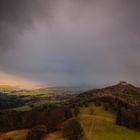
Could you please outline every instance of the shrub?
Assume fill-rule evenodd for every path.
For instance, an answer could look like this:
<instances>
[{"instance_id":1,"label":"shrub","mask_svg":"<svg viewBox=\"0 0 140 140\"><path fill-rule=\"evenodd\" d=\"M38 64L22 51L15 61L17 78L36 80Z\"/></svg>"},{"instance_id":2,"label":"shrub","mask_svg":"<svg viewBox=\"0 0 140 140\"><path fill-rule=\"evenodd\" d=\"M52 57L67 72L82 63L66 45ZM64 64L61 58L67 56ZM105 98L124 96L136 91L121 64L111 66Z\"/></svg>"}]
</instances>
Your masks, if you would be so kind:
<instances>
[{"instance_id":1,"label":"shrub","mask_svg":"<svg viewBox=\"0 0 140 140\"><path fill-rule=\"evenodd\" d=\"M42 140L46 134L47 131L46 126L42 125L38 125L38 126L33 127L29 132L26 138L26 140Z\"/></svg>"},{"instance_id":2,"label":"shrub","mask_svg":"<svg viewBox=\"0 0 140 140\"><path fill-rule=\"evenodd\" d=\"M103 106L106 111L109 110L109 104L108 103L104 103Z\"/></svg>"},{"instance_id":3,"label":"shrub","mask_svg":"<svg viewBox=\"0 0 140 140\"><path fill-rule=\"evenodd\" d=\"M68 140L81 140L83 136L83 130L79 122L75 119L72 119L68 121L65 125L63 129L63 137Z\"/></svg>"},{"instance_id":4,"label":"shrub","mask_svg":"<svg viewBox=\"0 0 140 140\"><path fill-rule=\"evenodd\" d=\"M74 116L77 117L78 117L78 116L80 112L79 108L77 107L75 107L73 111Z\"/></svg>"},{"instance_id":5,"label":"shrub","mask_svg":"<svg viewBox=\"0 0 140 140\"><path fill-rule=\"evenodd\" d=\"M95 110L92 108L90 108L89 111L89 115L95 115Z\"/></svg>"},{"instance_id":6,"label":"shrub","mask_svg":"<svg viewBox=\"0 0 140 140\"><path fill-rule=\"evenodd\" d=\"M95 106L101 106L101 102L97 100L94 102Z\"/></svg>"}]
</instances>

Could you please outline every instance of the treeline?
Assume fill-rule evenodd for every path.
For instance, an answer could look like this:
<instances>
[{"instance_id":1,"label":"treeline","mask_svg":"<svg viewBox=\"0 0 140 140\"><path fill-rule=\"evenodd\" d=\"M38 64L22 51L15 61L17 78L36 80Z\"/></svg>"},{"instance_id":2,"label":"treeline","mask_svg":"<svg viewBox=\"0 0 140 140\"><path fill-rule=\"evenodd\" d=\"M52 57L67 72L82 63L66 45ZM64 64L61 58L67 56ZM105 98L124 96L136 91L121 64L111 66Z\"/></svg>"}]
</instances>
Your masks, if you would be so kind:
<instances>
[{"instance_id":1,"label":"treeline","mask_svg":"<svg viewBox=\"0 0 140 140\"><path fill-rule=\"evenodd\" d=\"M7 131L16 129L20 129L31 128L34 126L42 124L46 126L48 131L54 131L58 128L59 124L63 122L65 120L71 117L72 117L72 111L68 107L64 107L60 106L61 107L54 105L46 106L48 107L44 107L36 109L29 111L22 112L10 111L0 112L0 130L3 131Z\"/></svg>"},{"instance_id":2,"label":"treeline","mask_svg":"<svg viewBox=\"0 0 140 140\"><path fill-rule=\"evenodd\" d=\"M24 102L21 98L14 95L9 95L5 93L0 93L0 110L12 108L24 105Z\"/></svg>"},{"instance_id":3,"label":"treeline","mask_svg":"<svg viewBox=\"0 0 140 140\"><path fill-rule=\"evenodd\" d=\"M129 128L131 128L140 130L140 108L136 106L132 106L134 107L127 107L129 108L121 107L121 108L117 110L116 123L119 125L123 125Z\"/></svg>"},{"instance_id":4,"label":"treeline","mask_svg":"<svg viewBox=\"0 0 140 140\"><path fill-rule=\"evenodd\" d=\"M140 106L138 105L129 104L128 102L120 98L111 96L105 96L97 98L96 97L95 103L96 105L100 105L102 104L106 110L111 110L115 112L116 114L116 124L125 126L129 128L140 130Z\"/></svg>"},{"instance_id":5,"label":"treeline","mask_svg":"<svg viewBox=\"0 0 140 140\"><path fill-rule=\"evenodd\" d=\"M100 90L92 90L94 91L89 91L78 95L75 99L72 100L68 103L73 107L77 107L88 106L89 103L95 103L95 105L100 106L102 105L103 106L105 110L110 110L116 113L116 124L125 126L129 128L140 130L140 105L139 103L135 104L132 104L124 98L120 97L121 96L116 96L104 94L102 94L104 92ZM101 94L99 94L100 92ZM132 94L133 96L133 93Z\"/></svg>"}]
</instances>

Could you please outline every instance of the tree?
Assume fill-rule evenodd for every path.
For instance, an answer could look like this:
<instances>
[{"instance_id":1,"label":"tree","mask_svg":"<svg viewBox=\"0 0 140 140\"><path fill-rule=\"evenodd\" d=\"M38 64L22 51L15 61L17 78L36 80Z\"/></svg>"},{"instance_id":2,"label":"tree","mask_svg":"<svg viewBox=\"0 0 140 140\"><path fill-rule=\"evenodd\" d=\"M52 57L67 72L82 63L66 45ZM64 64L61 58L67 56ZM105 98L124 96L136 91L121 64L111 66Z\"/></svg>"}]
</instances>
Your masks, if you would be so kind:
<instances>
[{"instance_id":1,"label":"tree","mask_svg":"<svg viewBox=\"0 0 140 140\"><path fill-rule=\"evenodd\" d=\"M73 111L74 116L77 117L79 115L80 111L78 107L75 107Z\"/></svg>"},{"instance_id":2,"label":"tree","mask_svg":"<svg viewBox=\"0 0 140 140\"><path fill-rule=\"evenodd\" d=\"M90 108L89 111L89 115L95 115L95 111L94 108Z\"/></svg>"},{"instance_id":3,"label":"tree","mask_svg":"<svg viewBox=\"0 0 140 140\"><path fill-rule=\"evenodd\" d=\"M121 125L122 121L121 122L122 118L122 115L120 109L117 111L116 118L116 123L117 125Z\"/></svg>"},{"instance_id":4,"label":"tree","mask_svg":"<svg viewBox=\"0 0 140 140\"><path fill-rule=\"evenodd\" d=\"M47 131L46 126L42 125L38 125L38 126L33 127L29 132L26 138L26 140L42 140L46 134Z\"/></svg>"},{"instance_id":5,"label":"tree","mask_svg":"<svg viewBox=\"0 0 140 140\"><path fill-rule=\"evenodd\" d=\"M123 125L129 128L136 128L138 123L137 120L138 122L137 115L135 115L136 111L135 111L131 108L127 109L123 107L123 109L122 107L119 111L118 109L116 120L116 123L119 125Z\"/></svg>"},{"instance_id":6,"label":"tree","mask_svg":"<svg viewBox=\"0 0 140 140\"><path fill-rule=\"evenodd\" d=\"M68 140L81 140L83 136L83 130L79 122L74 118L70 120L65 124L65 125L63 129L63 137Z\"/></svg>"},{"instance_id":7,"label":"tree","mask_svg":"<svg viewBox=\"0 0 140 140\"><path fill-rule=\"evenodd\" d=\"M106 111L109 110L109 103L104 103L103 106Z\"/></svg>"},{"instance_id":8,"label":"tree","mask_svg":"<svg viewBox=\"0 0 140 140\"><path fill-rule=\"evenodd\" d=\"M97 100L94 102L95 106L101 106L101 102L98 100Z\"/></svg>"}]
</instances>

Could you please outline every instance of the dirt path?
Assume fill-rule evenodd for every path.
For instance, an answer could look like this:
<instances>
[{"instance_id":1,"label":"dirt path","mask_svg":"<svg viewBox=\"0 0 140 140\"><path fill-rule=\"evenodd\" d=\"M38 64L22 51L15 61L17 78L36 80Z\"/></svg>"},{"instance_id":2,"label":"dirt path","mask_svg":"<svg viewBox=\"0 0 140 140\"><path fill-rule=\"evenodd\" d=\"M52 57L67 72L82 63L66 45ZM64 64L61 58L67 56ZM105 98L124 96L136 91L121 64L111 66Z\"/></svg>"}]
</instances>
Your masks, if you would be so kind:
<instances>
[{"instance_id":1,"label":"dirt path","mask_svg":"<svg viewBox=\"0 0 140 140\"><path fill-rule=\"evenodd\" d=\"M90 126L87 133L86 134L87 140L91 140L91 137L94 127L95 120L94 115L91 119L91 115L89 118L91 122L90 125Z\"/></svg>"},{"instance_id":2,"label":"dirt path","mask_svg":"<svg viewBox=\"0 0 140 140\"><path fill-rule=\"evenodd\" d=\"M53 134L48 134L44 140L64 140L60 138L59 138L57 134L55 133L51 133Z\"/></svg>"}]
</instances>

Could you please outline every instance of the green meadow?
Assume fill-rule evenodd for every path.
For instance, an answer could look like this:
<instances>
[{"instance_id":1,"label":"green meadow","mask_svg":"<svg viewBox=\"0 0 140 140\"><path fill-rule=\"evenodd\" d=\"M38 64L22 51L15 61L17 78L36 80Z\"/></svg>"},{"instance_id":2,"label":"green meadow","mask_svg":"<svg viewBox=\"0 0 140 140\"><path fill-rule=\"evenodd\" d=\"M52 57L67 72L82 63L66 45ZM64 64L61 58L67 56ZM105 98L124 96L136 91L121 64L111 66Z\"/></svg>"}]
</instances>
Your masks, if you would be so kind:
<instances>
[{"instance_id":1,"label":"green meadow","mask_svg":"<svg viewBox=\"0 0 140 140\"><path fill-rule=\"evenodd\" d=\"M24 105L24 106L13 108L9 110L20 111L28 111L32 109L29 105Z\"/></svg>"},{"instance_id":2,"label":"green meadow","mask_svg":"<svg viewBox=\"0 0 140 140\"><path fill-rule=\"evenodd\" d=\"M139 140L140 138L140 132L129 129L125 127L116 125L115 122L115 114L111 113L110 111L106 111L101 107L96 107L92 104L88 107L86 107L81 109L80 120L82 126L84 130L86 139L89 140ZM92 116L90 112L90 111L91 109L94 110Z\"/></svg>"},{"instance_id":3,"label":"green meadow","mask_svg":"<svg viewBox=\"0 0 140 140\"><path fill-rule=\"evenodd\" d=\"M140 132L121 126L116 125L115 122L115 114L109 111L105 111L102 107L97 107L93 104L92 104L88 107L81 108L79 118L79 120L81 124L84 131L84 140L140 140ZM56 133L49 134L47 138L44 140L63 140L62 135L61 137L61 132L54 132ZM91 109L93 113L91 115Z\"/></svg>"},{"instance_id":4,"label":"green meadow","mask_svg":"<svg viewBox=\"0 0 140 140\"><path fill-rule=\"evenodd\" d=\"M18 91L10 94L13 94L11 95L24 96L38 96L47 97L53 94L52 93L49 89L36 89L34 90L28 90Z\"/></svg>"},{"instance_id":5,"label":"green meadow","mask_svg":"<svg viewBox=\"0 0 140 140\"><path fill-rule=\"evenodd\" d=\"M33 104L34 107L44 106L52 104L58 104L63 102L59 100L50 100L52 101L46 100L42 100L44 101L40 101Z\"/></svg>"}]
</instances>

